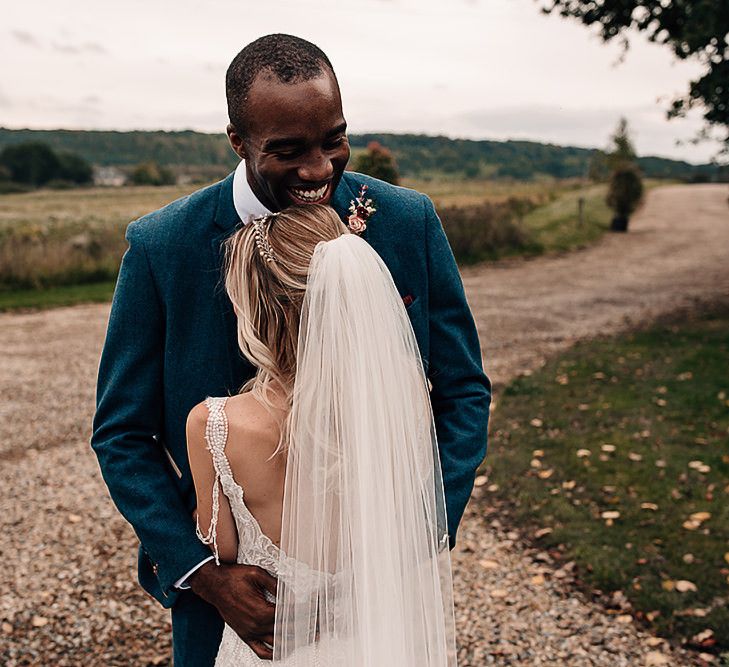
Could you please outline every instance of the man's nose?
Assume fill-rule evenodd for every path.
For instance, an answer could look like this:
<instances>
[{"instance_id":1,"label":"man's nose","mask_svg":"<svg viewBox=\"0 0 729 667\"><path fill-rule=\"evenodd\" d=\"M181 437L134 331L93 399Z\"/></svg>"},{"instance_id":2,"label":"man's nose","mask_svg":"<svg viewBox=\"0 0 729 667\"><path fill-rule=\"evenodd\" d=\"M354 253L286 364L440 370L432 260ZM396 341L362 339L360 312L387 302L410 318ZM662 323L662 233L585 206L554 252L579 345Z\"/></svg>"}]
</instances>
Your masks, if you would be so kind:
<instances>
[{"instance_id":1,"label":"man's nose","mask_svg":"<svg viewBox=\"0 0 729 667\"><path fill-rule=\"evenodd\" d=\"M330 179L334 171L333 165L331 160L325 153L319 152L309 156L305 163L301 165L298 171L298 176L302 181L315 182L322 182Z\"/></svg>"}]
</instances>

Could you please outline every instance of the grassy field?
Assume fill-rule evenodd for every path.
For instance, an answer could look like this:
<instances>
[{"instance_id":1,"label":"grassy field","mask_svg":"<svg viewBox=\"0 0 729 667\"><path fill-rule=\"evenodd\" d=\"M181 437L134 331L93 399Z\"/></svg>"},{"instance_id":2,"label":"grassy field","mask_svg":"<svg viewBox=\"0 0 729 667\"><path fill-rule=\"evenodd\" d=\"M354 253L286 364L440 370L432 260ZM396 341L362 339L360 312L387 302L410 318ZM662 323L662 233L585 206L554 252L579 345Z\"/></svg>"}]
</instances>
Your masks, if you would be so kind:
<instances>
[{"instance_id":1,"label":"grassy field","mask_svg":"<svg viewBox=\"0 0 729 667\"><path fill-rule=\"evenodd\" d=\"M126 225L132 220L190 192L197 186L169 186L162 187L89 188L57 191L51 190L0 196L0 309L33 308L104 299L109 283L115 279L120 259L126 246L123 236ZM604 186L582 187L574 181L543 180L534 182L464 181L444 179L408 181L404 184L428 193L435 201L459 263L470 263L513 255L536 254L570 249L594 242L608 227L610 215L604 203ZM578 222L578 199L584 198L583 223Z\"/></svg>"},{"instance_id":2,"label":"grassy field","mask_svg":"<svg viewBox=\"0 0 729 667\"><path fill-rule=\"evenodd\" d=\"M729 386L729 303L702 315L669 322L619 339L587 342L548 362L539 372L517 379L504 391L495 410L489 452L483 472L486 490L504 503L506 511L533 536L535 544L563 551L563 560L571 560L587 590L622 591L632 604L636 616L663 636L678 638L705 650L729 651Z\"/></svg>"}]
</instances>

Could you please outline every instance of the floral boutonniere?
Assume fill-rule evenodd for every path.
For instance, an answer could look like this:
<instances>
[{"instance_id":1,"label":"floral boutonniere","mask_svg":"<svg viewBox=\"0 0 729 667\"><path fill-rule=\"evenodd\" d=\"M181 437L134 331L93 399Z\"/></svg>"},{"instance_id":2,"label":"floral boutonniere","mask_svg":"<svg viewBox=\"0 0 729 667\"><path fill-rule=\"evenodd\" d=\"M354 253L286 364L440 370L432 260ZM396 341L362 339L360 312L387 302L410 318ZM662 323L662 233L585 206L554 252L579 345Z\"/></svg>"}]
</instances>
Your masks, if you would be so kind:
<instances>
[{"instance_id":1,"label":"floral boutonniere","mask_svg":"<svg viewBox=\"0 0 729 667\"><path fill-rule=\"evenodd\" d=\"M367 185L362 185L357 198L350 202L348 221L348 225L351 232L360 235L366 230L367 222L371 216L376 210L372 199L365 198L368 187Z\"/></svg>"}]
</instances>

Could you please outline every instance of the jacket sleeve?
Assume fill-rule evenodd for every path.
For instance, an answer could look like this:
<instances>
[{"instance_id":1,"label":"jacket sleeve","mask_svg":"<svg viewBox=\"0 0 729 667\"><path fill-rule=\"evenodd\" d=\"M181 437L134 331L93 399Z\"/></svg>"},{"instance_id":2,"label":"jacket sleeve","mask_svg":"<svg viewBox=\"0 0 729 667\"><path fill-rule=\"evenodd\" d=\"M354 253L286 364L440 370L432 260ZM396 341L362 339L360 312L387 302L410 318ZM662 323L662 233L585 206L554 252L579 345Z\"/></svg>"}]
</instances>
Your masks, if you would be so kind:
<instances>
[{"instance_id":1,"label":"jacket sleeve","mask_svg":"<svg viewBox=\"0 0 729 667\"><path fill-rule=\"evenodd\" d=\"M426 224L426 245L428 276L429 318L429 362L428 375L432 384L431 399L443 473L450 546L454 547L457 528L471 494L476 471L486 455L488 422L491 397L491 384L483 370L480 345L474 320L468 305L456 262L442 226L431 201L424 197Z\"/></svg>"},{"instance_id":2,"label":"jacket sleeve","mask_svg":"<svg viewBox=\"0 0 729 667\"><path fill-rule=\"evenodd\" d=\"M138 221L129 225L126 236L129 246L123 258L112 304L106 339L100 363L91 445L97 456L102 474L115 504L134 529L158 579L164 605L169 606L176 596L173 590L174 583L211 552L197 539L194 524L180 493L159 439L163 424L164 309L158 294L139 229Z\"/></svg>"}]
</instances>

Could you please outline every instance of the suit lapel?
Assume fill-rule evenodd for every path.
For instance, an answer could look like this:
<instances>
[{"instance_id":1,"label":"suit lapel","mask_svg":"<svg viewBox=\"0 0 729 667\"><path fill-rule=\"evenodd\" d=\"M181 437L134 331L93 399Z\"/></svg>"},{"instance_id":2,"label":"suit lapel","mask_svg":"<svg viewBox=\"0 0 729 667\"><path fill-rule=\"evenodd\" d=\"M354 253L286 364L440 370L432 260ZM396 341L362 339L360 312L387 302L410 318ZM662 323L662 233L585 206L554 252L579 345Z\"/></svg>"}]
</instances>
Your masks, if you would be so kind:
<instances>
[{"instance_id":1,"label":"suit lapel","mask_svg":"<svg viewBox=\"0 0 729 667\"><path fill-rule=\"evenodd\" d=\"M222 181L214 221L215 232L210 242L211 260L215 273L215 282L213 296L215 310L223 332L227 364L227 389L231 392L237 392L242 381L253 374L252 365L242 356L238 346L236 318L233 308L224 287L224 243L241 222L234 207L232 190L233 174L231 174Z\"/></svg>"}]
</instances>

